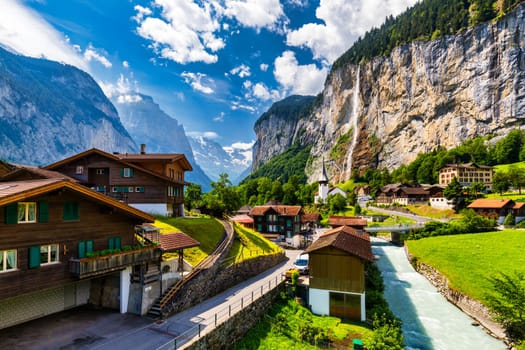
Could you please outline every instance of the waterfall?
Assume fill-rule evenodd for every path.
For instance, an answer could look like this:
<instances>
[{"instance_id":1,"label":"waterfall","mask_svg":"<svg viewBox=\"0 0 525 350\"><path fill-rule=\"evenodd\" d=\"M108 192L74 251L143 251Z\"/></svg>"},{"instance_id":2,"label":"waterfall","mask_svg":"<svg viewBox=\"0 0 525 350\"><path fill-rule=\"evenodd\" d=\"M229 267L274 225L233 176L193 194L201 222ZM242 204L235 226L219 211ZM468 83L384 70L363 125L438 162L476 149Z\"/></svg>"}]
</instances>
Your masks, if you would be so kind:
<instances>
[{"instance_id":1,"label":"waterfall","mask_svg":"<svg viewBox=\"0 0 525 350\"><path fill-rule=\"evenodd\" d=\"M354 89L352 99L352 111L351 115L353 131L352 143L351 144L347 154L346 165L347 179L350 179L352 172L352 161L353 153L355 146L357 142L358 132L358 126L359 104L360 77L360 67L358 64L356 76L356 81L354 85Z\"/></svg>"}]
</instances>

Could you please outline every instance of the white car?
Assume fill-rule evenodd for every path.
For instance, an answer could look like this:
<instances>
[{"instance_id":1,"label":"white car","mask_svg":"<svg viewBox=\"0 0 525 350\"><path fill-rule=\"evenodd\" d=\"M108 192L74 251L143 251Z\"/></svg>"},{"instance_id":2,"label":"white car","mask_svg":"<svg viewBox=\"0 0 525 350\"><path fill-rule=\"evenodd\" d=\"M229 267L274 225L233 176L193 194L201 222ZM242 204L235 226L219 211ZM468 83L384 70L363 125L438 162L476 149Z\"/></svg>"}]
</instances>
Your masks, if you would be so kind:
<instances>
[{"instance_id":1,"label":"white car","mask_svg":"<svg viewBox=\"0 0 525 350\"><path fill-rule=\"evenodd\" d=\"M300 274L308 274L309 272L309 258L308 254L302 254L297 257L295 262L294 264L294 268L298 270Z\"/></svg>"}]
</instances>

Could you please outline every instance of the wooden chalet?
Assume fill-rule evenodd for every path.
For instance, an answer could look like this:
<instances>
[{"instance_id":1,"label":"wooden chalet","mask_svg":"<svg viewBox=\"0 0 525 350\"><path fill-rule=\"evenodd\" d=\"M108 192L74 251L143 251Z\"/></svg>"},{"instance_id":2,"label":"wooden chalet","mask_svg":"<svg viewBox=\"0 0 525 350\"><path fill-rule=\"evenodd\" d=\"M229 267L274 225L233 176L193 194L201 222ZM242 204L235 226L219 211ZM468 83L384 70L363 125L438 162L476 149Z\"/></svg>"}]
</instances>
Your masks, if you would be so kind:
<instances>
[{"instance_id":1,"label":"wooden chalet","mask_svg":"<svg viewBox=\"0 0 525 350\"><path fill-rule=\"evenodd\" d=\"M4 328L66 309L86 304L117 309L121 312L143 313L158 294L158 282L161 251L157 246L137 239L134 230L135 225L145 222L154 222L153 216L71 181L55 178L21 181L0 182L0 311L3 315L0 319L0 328ZM145 288L146 282L151 287L148 293Z\"/></svg>"},{"instance_id":2,"label":"wooden chalet","mask_svg":"<svg viewBox=\"0 0 525 350\"><path fill-rule=\"evenodd\" d=\"M354 228L358 233L364 233L364 228L368 225L368 221L363 219L359 217L341 216L330 216L328 220L328 224L333 228L337 228L342 226L346 226Z\"/></svg>"},{"instance_id":3,"label":"wooden chalet","mask_svg":"<svg viewBox=\"0 0 525 350\"><path fill-rule=\"evenodd\" d=\"M321 214L319 213L306 213L301 216L301 230L304 231L312 231L318 227L320 223L321 219Z\"/></svg>"},{"instance_id":4,"label":"wooden chalet","mask_svg":"<svg viewBox=\"0 0 525 350\"><path fill-rule=\"evenodd\" d=\"M4 161L0 160L0 177L1 177L9 173L14 170L14 168L11 164Z\"/></svg>"},{"instance_id":5,"label":"wooden chalet","mask_svg":"<svg viewBox=\"0 0 525 350\"><path fill-rule=\"evenodd\" d=\"M184 173L193 169L184 154L146 154L144 144L140 154L110 154L95 148L86 151L47 166L43 169L56 171L76 179L83 185L123 202L148 213L170 216L184 216Z\"/></svg>"},{"instance_id":6,"label":"wooden chalet","mask_svg":"<svg viewBox=\"0 0 525 350\"><path fill-rule=\"evenodd\" d=\"M313 313L321 315L327 315L355 319L363 321L366 319L365 297L365 261L373 261L370 239L367 233L359 233L352 228L345 225L325 232L304 251L309 254L309 303Z\"/></svg>"},{"instance_id":7,"label":"wooden chalet","mask_svg":"<svg viewBox=\"0 0 525 350\"><path fill-rule=\"evenodd\" d=\"M39 167L26 165L20 165L18 164L13 166L12 170L0 177L0 182L11 181L20 181L40 179L61 179L68 180L74 182L78 182L78 180L61 173L54 171L44 169Z\"/></svg>"},{"instance_id":8,"label":"wooden chalet","mask_svg":"<svg viewBox=\"0 0 525 350\"><path fill-rule=\"evenodd\" d=\"M510 213L514 213L514 209L517 203L510 199L477 199L467 206L467 208L473 209L476 213L485 217L491 218L495 220L500 224L502 224L506 216ZM521 204L518 209L519 211L521 208Z\"/></svg>"},{"instance_id":9,"label":"wooden chalet","mask_svg":"<svg viewBox=\"0 0 525 350\"><path fill-rule=\"evenodd\" d=\"M271 205L256 206L252 208L249 215L253 218L256 232L257 231L267 238L284 238L289 244L294 244L293 239L300 234L301 228L301 218L303 211L301 206L294 206L275 204L269 204Z\"/></svg>"}]
</instances>

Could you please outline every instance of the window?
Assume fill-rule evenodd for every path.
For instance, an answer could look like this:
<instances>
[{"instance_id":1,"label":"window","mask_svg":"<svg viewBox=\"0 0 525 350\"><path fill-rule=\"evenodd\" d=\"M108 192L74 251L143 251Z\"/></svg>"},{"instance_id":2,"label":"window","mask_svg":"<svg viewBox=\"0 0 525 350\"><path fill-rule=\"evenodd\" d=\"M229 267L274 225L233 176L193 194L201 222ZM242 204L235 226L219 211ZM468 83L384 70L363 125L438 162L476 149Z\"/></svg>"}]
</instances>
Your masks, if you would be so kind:
<instances>
[{"instance_id":1,"label":"window","mask_svg":"<svg viewBox=\"0 0 525 350\"><path fill-rule=\"evenodd\" d=\"M103 175L105 173L104 170L105 169L96 169L96 175Z\"/></svg>"},{"instance_id":2,"label":"window","mask_svg":"<svg viewBox=\"0 0 525 350\"><path fill-rule=\"evenodd\" d=\"M133 177L133 169L131 168L121 168L121 177L123 177L128 178Z\"/></svg>"},{"instance_id":3,"label":"window","mask_svg":"<svg viewBox=\"0 0 525 350\"><path fill-rule=\"evenodd\" d=\"M79 241L78 246L78 259L85 258L87 254L93 252L94 242L93 240L87 240L83 241Z\"/></svg>"},{"instance_id":4,"label":"window","mask_svg":"<svg viewBox=\"0 0 525 350\"><path fill-rule=\"evenodd\" d=\"M77 167L76 165L76 169L75 173L78 174L83 174L84 172L84 166L80 165L78 165Z\"/></svg>"},{"instance_id":5,"label":"window","mask_svg":"<svg viewBox=\"0 0 525 350\"><path fill-rule=\"evenodd\" d=\"M63 220L66 221L75 221L79 220L79 203L77 202L66 201L65 203L64 201L63 214Z\"/></svg>"},{"instance_id":6,"label":"window","mask_svg":"<svg viewBox=\"0 0 525 350\"><path fill-rule=\"evenodd\" d=\"M54 263L58 262L59 260L58 255L59 257L59 248L58 244L54 244L50 245L46 245L40 246L40 264L42 265Z\"/></svg>"},{"instance_id":7,"label":"window","mask_svg":"<svg viewBox=\"0 0 525 350\"><path fill-rule=\"evenodd\" d=\"M7 250L3 251L0 251L0 273L15 270L17 267L17 260L16 262L17 255L17 251L15 250Z\"/></svg>"},{"instance_id":8,"label":"window","mask_svg":"<svg viewBox=\"0 0 525 350\"><path fill-rule=\"evenodd\" d=\"M127 189L127 192L134 192L134 187L133 186L129 186Z\"/></svg>"},{"instance_id":9,"label":"window","mask_svg":"<svg viewBox=\"0 0 525 350\"><path fill-rule=\"evenodd\" d=\"M135 192L137 192L144 193L145 191L145 190L144 186L139 186L135 187Z\"/></svg>"},{"instance_id":10,"label":"window","mask_svg":"<svg viewBox=\"0 0 525 350\"><path fill-rule=\"evenodd\" d=\"M117 236L113 237L110 237L108 240L108 248L111 249L121 249L121 237Z\"/></svg>"},{"instance_id":11,"label":"window","mask_svg":"<svg viewBox=\"0 0 525 350\"><path fill-rule=\"evenodd\" d=\"M174 190L173 186L168 186L167 189L167 194L170 198L171 197L174 195Z\"/></svg>"},{"instance_id":12,"label":"window","mask_svg":"<svg viewBox=\"0 0 525 350\"><path fill-rule=\"evenodd\" d=\"M173 169L169 169L169 177L173 179L174 177L175 172L174 171Z\"/></svg>"},{"instance_id":13,"label":"window","mask_svg":"<svg viewBox=\"0 0 525 350\"><path fill-rule=\"evenodd\" d=\"M36 222L36 202L19 202L18 205L18 217L17 222L20 223L32 223Z\"/></svg>"}]
</instances>

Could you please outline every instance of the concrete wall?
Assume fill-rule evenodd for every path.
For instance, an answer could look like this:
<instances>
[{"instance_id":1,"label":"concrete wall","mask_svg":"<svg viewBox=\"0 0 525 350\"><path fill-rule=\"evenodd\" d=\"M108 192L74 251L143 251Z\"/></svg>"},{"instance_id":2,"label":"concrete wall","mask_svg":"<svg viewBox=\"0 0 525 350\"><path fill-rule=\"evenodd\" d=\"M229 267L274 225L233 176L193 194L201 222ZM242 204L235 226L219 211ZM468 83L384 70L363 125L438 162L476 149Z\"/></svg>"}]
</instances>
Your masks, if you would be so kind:
<instances>
[{"instance_id":1,"label":"concrete wall","mask_svg":"<svg viewBox=\"0 0 525 350\"><path fill-rule=\"evenodd\" d=\"M215 264L208 269L203 271L193 279L187 282L171 302L162 312L166 315L171 315L182 311L207 299L223 291L273 267L282 262L286 261L285 252L267 256L262 256L239 263L225 268L221 268L220 264Z\"/></svg>"},{"instance_id":2,"label":"concrete wall","mask_svg":"<svg viewBox=\"0 0 525 350\"><path fill-rule=\"evenodd\" d=\"M311 307L312 312L317 315L329 315L330 308L329 301L329 291L327 290L318 289L310 288L309 291L309 300L308 302Z\"/></svg>"},{"instance_id":3,"label":"concrete wall","mask_svg":"<svg viewBox=\"0 0 525 350\"><path fill-rule=\"evenodd\" d=\"M231 317L209 333L208 333L191 345L186 349L196 350L219 349L230 349L254 326L273 304L275 300L279 295L280 291L284 290L284 281L277 287L270 291Z\"/></svg>"}]
</instances>

